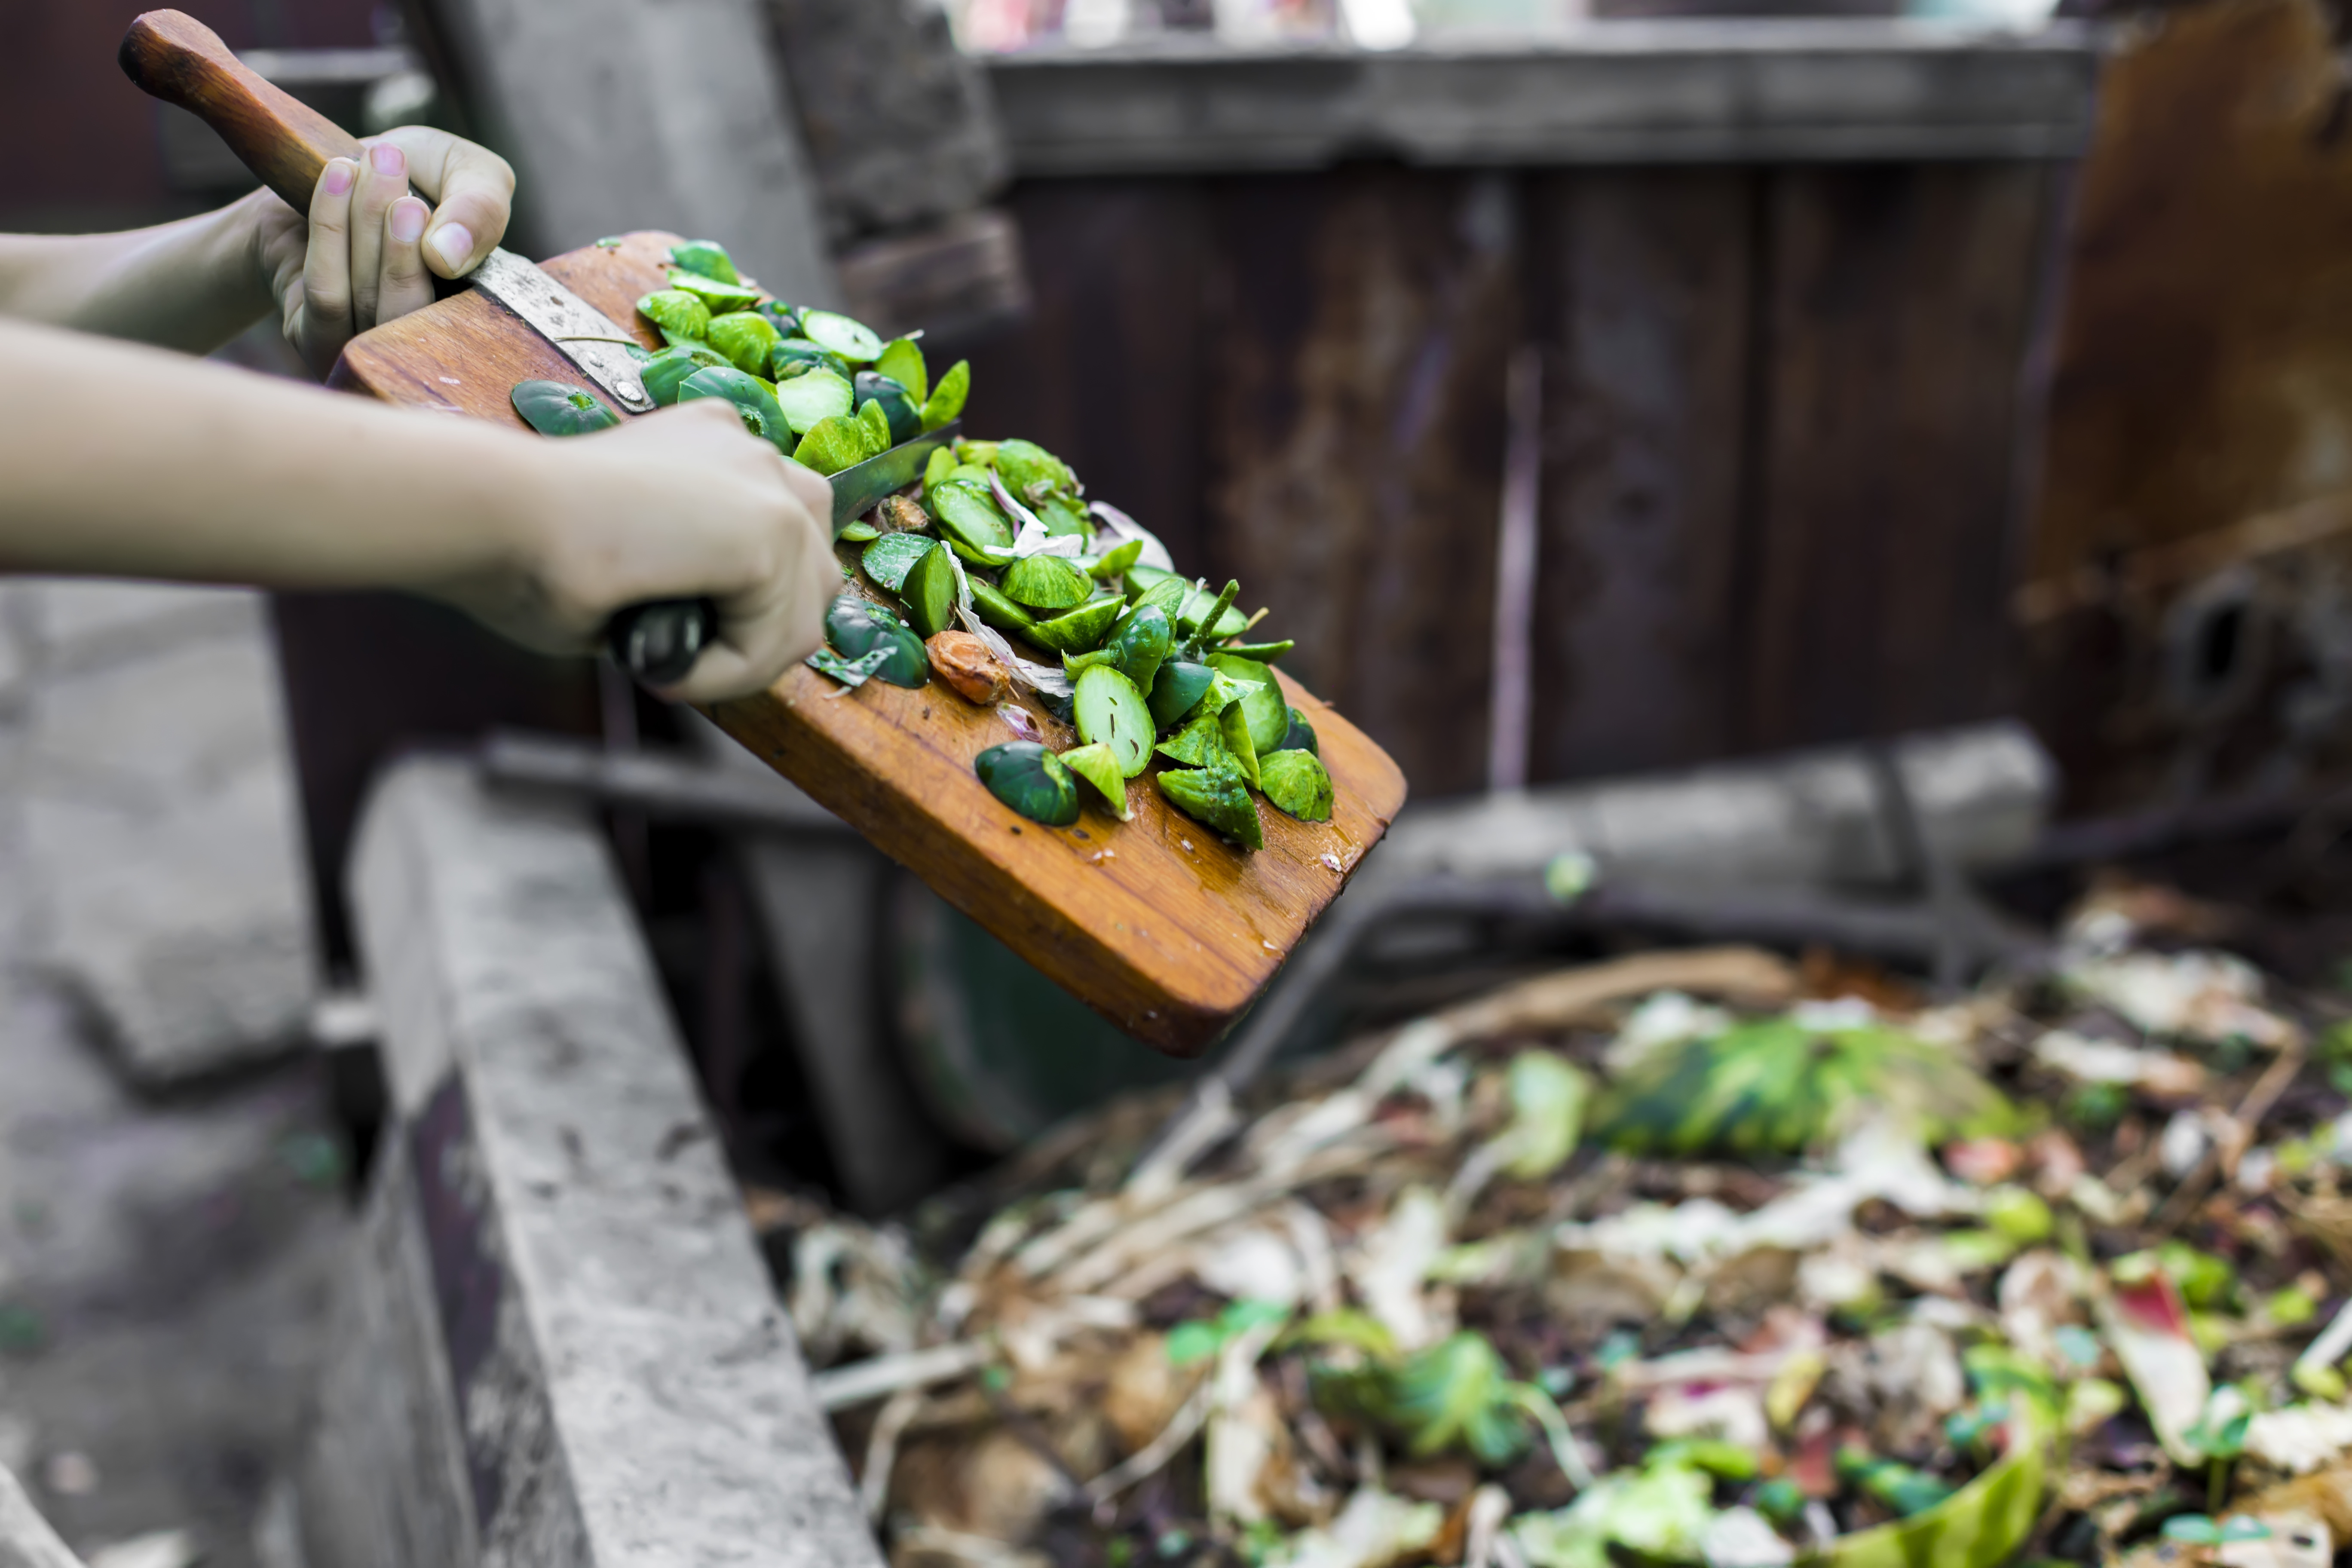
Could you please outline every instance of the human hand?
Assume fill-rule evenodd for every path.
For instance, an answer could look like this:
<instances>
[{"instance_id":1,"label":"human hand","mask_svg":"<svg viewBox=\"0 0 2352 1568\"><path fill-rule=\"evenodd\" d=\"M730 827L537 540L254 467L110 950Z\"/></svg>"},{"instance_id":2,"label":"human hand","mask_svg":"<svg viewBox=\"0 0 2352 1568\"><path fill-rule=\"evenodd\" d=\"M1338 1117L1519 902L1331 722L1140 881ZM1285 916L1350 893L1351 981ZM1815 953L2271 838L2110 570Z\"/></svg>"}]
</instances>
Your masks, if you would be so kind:
<instances>
[{"instance_id":1,"label":"human hand","mask_svg":"<svg viewBox=\"0 0 2352 1568\"><path fill-rule=\"evenodd\" d=\"M323 377L352 336L432 302L431 275L455 279L473 270L503 238L510 216L515 175L504 160L475 144L430 127L403 127L369 140L361 160L333 159L323 168L307 215L299 215L265 190L255 194L257 255L281 311L286 337L315 372ZM410 193L412 185L439 205L431 207Z\"/></svg>"},{"instance_id":2,"label":"human hand","mask_svg":"<svg viewBox=\"0 0 2352 1568\"><path fill-rule=\"evenodd\" d=\"M709 702L762 690L821 643L823 616L843 579L831 548L831 489L825 480L745 432L730 404L704 398L627 422L609 431L541 444L542 472L506 568L486 578L443 585L439 593L511 638L547 653L593 651L615 612L643 602L709 596L719 611L719 639L705 648L688 679L660 694L680 701Z\"/></svg>"}]
</instances>

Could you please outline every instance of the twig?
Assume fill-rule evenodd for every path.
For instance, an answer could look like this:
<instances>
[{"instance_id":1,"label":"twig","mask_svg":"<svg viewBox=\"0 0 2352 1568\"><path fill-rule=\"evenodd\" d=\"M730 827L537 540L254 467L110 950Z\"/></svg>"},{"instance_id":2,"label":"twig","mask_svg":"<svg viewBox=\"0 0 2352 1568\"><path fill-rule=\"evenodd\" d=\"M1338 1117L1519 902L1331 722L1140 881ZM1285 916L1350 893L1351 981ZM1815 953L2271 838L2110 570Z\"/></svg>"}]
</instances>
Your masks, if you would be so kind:
<instances>
[{"instance_id":1,"label":"twig","mask_svg":"<svg viewBox=\"0 0 2352 1568\"><path fill-rule=\"evenodd\" d=\"M821 1407L830 1413L909 1389L923 1387L961 1377L988 1363L995 1352L988 1342L973 1341L876 1357L815 1373L811 1382Z\"/></svg>"},{"instance_id":2,"label":"twig","mask_svg":"<svg viewBox=\"0 0 2352 1568\"><path fill-rule=\"evenodd\" d=\"M2177 1188L2150 1223L2155 1238L2168 1237L2194 1212L2220 1176L2225 1173L2233 1175L2240 1158L2258 1132L2261 1121L2293 1081L2305 1061L2305 1052L2298 1043L2284 1047L2231 1116L2232 1130L2225 1144L2219 1140Z\"/></svg>"},{"instance_id":3,"label":"twig","mask_svg":"<svg viewBox=\"0 0 2352 1568\"><path fill-rule=\"evenodd\" d=\"M927 1394L921 1390L908 1387L892 1395L878 1413L867 1443L859 1486L860 1500L868 1520L879 1522L887 1502L891 1475L900 1440L927 1401Z\"/></svg>"},{"instance_id":4,"label":"twig","mask_svg":"<svg viewBox=\"0 0 2352 1568\"><path fill-rule=\"evenodd\" d=\"M1087 1499L1095 1506L1098 1523L1105 1505L1122 1491L1152 1475L1174 1458L1204 1426L1213 1403L1215 1377L1205 1376L1166 1428L1142 1449L1085 1485Z\"/></svg>"}]
</instances>

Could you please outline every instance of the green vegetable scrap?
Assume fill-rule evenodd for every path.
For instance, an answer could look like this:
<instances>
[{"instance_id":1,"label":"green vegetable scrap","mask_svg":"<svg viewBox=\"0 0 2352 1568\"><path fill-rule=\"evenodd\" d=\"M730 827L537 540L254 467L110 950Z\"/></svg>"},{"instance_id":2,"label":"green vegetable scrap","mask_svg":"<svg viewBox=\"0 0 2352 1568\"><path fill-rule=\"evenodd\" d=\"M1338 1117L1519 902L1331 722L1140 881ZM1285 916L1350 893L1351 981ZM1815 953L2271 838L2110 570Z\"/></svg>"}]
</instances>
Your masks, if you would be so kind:
<instances>
[{"instance_id":1,"label":"green vegetable scrap","mask_svg":"<svg viewBox=\"0 0 2352 1568\"><path fill-rule=\"evenodd\" d=\"M871 363L884 352L884 341L870 328L845 314L813 309L804 312L801 319L802 331L809 340L854 364Z\"/></svg>"},{"instance_id":2,"label":"green vegetable scrap","mask_svg":"<svg viewBox=\"0 0 2352 1568\"><path fill-rule=\"evenodd\" d=\"M673 345L682 340L699 342L705 338L713 319L709 305L695 294L672 288L649 293L637 301L636 310L653 322Z\"/></svg>"},{"instance_id":3,"label":"green vegetable scrap","mask_svg":"<svg viewBox=\"0 0 2352 1568\"><path fill-rule=\"evenodd\" d=\"M1068 826L1079 820L1079 804L1074 778L1060 758L1038 742L1019 741L982 751L974 760L975 772L989 790L1002 802L1024 817L1050 826Z\"/></svg>"},{"instance_id":4,"label":"green vegetable scrap","mask_svg":"<svg viewBox=\"0 0 2352 1568\"><path fill-rule=\"evenodd\" d=\"M741 281L727 249L714 241L703 240L689 240L672 247L668 254L670 261L682 270L728 285L737 285Z\"/></svg>"},{"instance_id":5,"label":"green vegetable scrap","mask_svg":"<svg viewBox=\"0 0 2352 1568\"><path fill-rule=\"evenodd\" d=\"M752 310L740 310L713 317L707 334L709 344L745 374L763 375L770 367L772 354L781 337L776 328L767 318Z\"/></svg>"},{"instance_id":6,"label":"green vegetable scrap","mask_svg":"<svg viewBox=\"0 0 2352 1568\"><path fill-rule=\"evenodd\" d=\"M620 417L583 387L545 380L527 380L517 384L510 393L510 402L523 419L542 435L562 437L592 432L617 425Z\"/></svg>"},{"instance_id":7,"label":"green vegetable scrap","mask_svg":"<svg viewBox=\"0 0 2352 1568\"><path fill-rule=\"evenodd\" d=\"M1868 1017L1853 1020L1830 1016L1769 1017L1660 1044L1619 1073L1602 1104L1599 1131L1611 1144L1627 1152L1797 1153L1833 1138L1865 1115L1890 1115L1908 1121L1924 1136L1936 1140L2006 1132L2016 1120L2008 1100L1959 1056Z\"/></svg>"},{"instance_id":8,"label":"green vegetable scrap","mask_svg":"<svg viewBox=\"0 0 2352 1568\"><path fill-rule=\"evenodd\" d=\"M849 688L871 679L915 687L929 679L926 641L959 626L1016 644L1012 665L1048 682L1055 657L1070 687L1054 701L1078 731L1069 760L1049 767L1024 752L992 748L983 779L1007 803L1044 822L1073 820L1077 776L1124 820L1133 816L1127 784L1160 766L1160 793L1170 804L1249 850L1265 844L1255 793L1299 822L1330 822L1338 803L1314 731L1268 667L1293 648L1289 641L1239 642L1255 620L1236 606L1237 580L1215 589L1167 569L1160 546L1107 508L1095 508L1069 463L1034 441L959 438L929 454L919 485L835 531L878 600L845 593L827 615L827 645L807 662ZM671 346L640 357L648 395L658 406L711 397L730 403L745 426L819 475L835 476L959 420L971 392L971 364L960 360L935 375L917 333L888 340L852 316L775 300L741 274L723 245L698 238L673 246L666 287L643 296L637 308ZM517 388L517 405L543 428L569 433L614 422L600 404Z\"/></svg>"}]
</instances>

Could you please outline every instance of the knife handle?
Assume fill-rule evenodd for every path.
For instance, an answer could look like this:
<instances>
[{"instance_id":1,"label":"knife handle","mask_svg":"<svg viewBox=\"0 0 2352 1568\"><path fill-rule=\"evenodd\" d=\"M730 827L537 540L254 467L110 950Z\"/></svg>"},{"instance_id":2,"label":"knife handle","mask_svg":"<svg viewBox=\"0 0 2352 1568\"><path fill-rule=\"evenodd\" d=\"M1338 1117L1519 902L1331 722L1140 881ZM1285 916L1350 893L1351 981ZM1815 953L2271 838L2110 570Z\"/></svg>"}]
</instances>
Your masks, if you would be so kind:
<instances>
[{"instance_id":1,"label":"knife handle","mask_svg":"<svg viewBox=\"0 0 2352 1568\"><path fill-rule=\"evenodd\" d=\"M194 113L218 133L243 163L298 213L306 213L323 166L331 158L361 159L363 150L359 140L244 66L211 29L181 11L158 9L137 16L123 39L117 58L130 79L150 95Z\"/></svg>"},{"instance_id":2,"label":"knife handle","mask_svg":"<svg viewBox=\"0 0 2352 1568\"><path fill-rule=\"evenodd\" d=\"M615 615L606 627L607 647L615 662L641 683L656 687L673 685L687 678L704 647L716 640L719 622L716 603L708 597L653 602L633 606Z\"/></svg>"}]
</instances>

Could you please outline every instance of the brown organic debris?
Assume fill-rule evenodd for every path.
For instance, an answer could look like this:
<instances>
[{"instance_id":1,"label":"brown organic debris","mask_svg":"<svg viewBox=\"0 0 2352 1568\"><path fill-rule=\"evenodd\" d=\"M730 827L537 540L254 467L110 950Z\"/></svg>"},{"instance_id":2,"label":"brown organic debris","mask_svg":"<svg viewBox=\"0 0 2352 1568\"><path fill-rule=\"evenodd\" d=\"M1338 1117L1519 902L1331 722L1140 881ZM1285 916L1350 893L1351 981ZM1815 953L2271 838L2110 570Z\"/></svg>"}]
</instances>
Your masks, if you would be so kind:
<instances>
[{"instance_id":1,"label":"brown organic debris","mask_svg":"<svg viewBox=\"0 0 2352 1568\"><path fill-rule=\"evenodd\" d=\"M933 636L925 645L931 668L943 681L970 701L990 707L1006 697L1012 689L1012 674L982 639L970 633L947 629Z\"/></svg>"}]
</instances>

